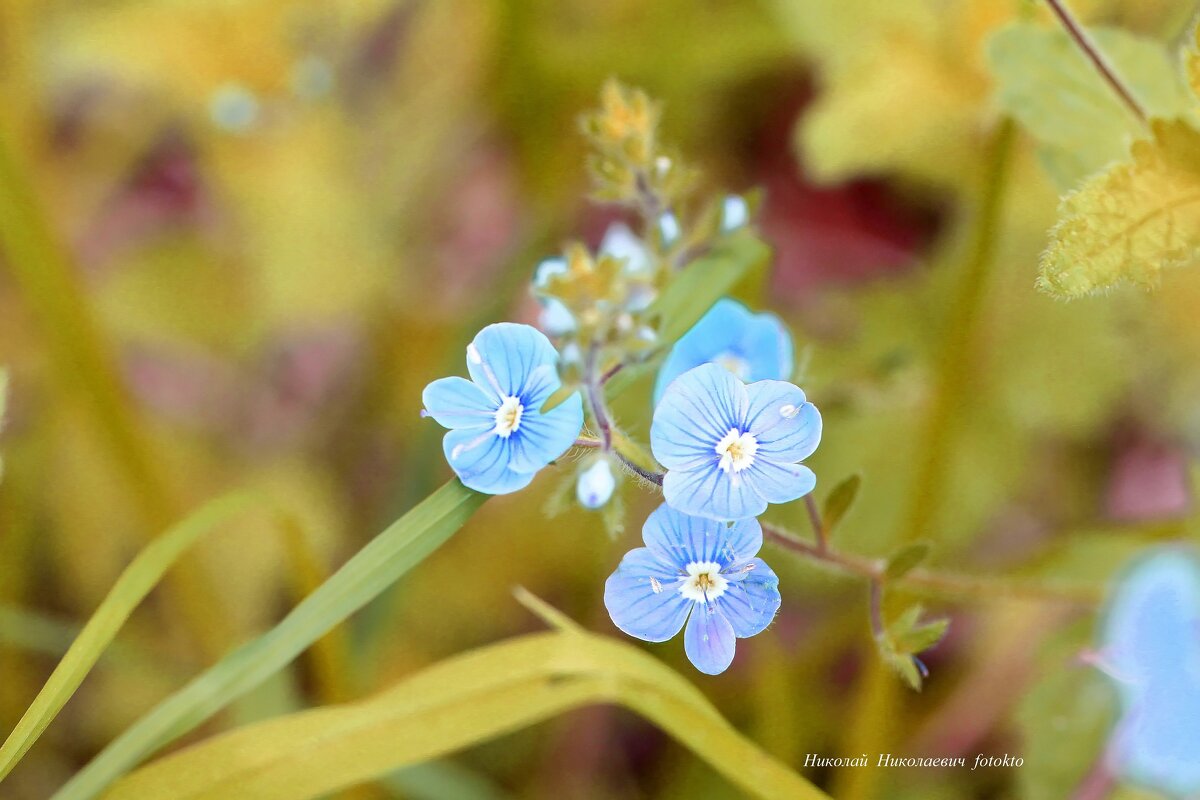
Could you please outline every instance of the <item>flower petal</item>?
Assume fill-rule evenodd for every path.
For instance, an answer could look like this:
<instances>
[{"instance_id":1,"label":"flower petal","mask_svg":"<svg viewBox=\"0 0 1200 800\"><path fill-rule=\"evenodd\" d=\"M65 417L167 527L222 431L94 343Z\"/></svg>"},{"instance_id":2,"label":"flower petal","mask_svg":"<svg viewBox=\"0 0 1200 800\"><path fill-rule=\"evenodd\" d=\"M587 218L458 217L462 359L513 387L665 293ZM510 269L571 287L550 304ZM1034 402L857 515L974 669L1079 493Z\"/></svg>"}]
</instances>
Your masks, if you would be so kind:
<instances>
[{"instance_id":1,"label":"flower petal","mask_svg":"<svg viewBox=\"0 0 1200 800\"><path fill-rule=\"evenodd\" d=\"M682 596L677 589L680 575L673 565L665 563L647 548L637 548L625 555L617 570L606 580L604 598L605 605L615 625L625 633L646 641L659 642L668 640L679 632L693 603Z\"/></svg>"},{"instance_id":2,"label":"flower petal","mask_svg":"<svg viewBox=\"0 0 1200 800\"><path fill-rule=\"evenodd\" d=\"M424 390L422 398L426 412L443 427L455 429L464 428L487 429L495 426L496 403L478 386L462 377L448 377L432 381Z\"/></svg>"},{"instance_id":3,"label":"flower petal","mask_svg":"<svg viewBox=\"0 0 1200 800\"><path fill-rule=\"evenodd\" d=\"M468 349L467 362L468 370L474 382L487 391L496 394L499 400L509 396L521 396L528 380L538 366L556 363L557 354L547 337L531 326L513 323L497 323L485 327L477 335Z\"/></svg>"},{"instance_id":4,"label":"flower petal","mask_svg":"<svg viewBox=\"0 0 1200 800\"><path fill-rule=\"evenodd\" d=\"M790 502L804 496L813 490L816 484L816 477L812 470L802 464L781 464L765 458L757 458L752 467L742 473L746 482L752 486L755 492L769 503L777 504Z\"/></svg>"},{"instance_id":5,"label":"flower petal","mask_svg":"<svg viewBox=\"0 0 1200 800\"><path fill-rule=\"evenodd\" d=\"M643 527L643 539L646 545L660 560L681 570L693 562L716 562L723 568L733 563L747 560L756 554L762 543L761 525L753 518L741 520L730 527L724 522L685 514L664 503L649 515Z\"/></svg>"},{"instance_id":6,"label":"flower petal","mask_svg":"<svg viewBox=\"0 0 1200 800\"><path fill-rule=\"evenodd\" d=\"M724 593L715 601L723 614L727 617L736 635L742 639L758 634L771 623L781 604L777 575L761 559L755 558L747 562L747 566L752 565L753 569L747 573L743 579L729 582Z\"/></svg>"},{"instance_id":7,"label":"flower petal","mask_svg":"<svg viewBox=\"0 0 1200 800\"><path fill-rule=\"evenodd\" d=\"M666 473L663 484L664 499L671 507L686 514L722 521L743 519L757 516L765 511L768 503L755 490L752 483L744 478L747 472L731 475L721 471L715 463L689 470L671 470Z\"/></svg>"},{"instance_id":8,"label":"flower petal","mask_svg":"<svg viewBox=\"0 0 1200 800\"><path fill-rule=\"evenodd\" d=\"M447 461L465 486L477 491L492 495L506 494L522 489L532 481L535 472L518 472L510 469L509 464L511 457L509 441L491 432L477 429L462 429L449 431L443 439L443 448Z\"/></svg>"},{"instance_id":9,"label":"flower petal","mask_svg":"<svg viewBox=\"0 0 1200 800\"><path fill-rule=\"evenodd\" d=\"M740 347L750 366L748 381L775 380L786 381L791 377L793 366L793 351L791 337L786 327L780 319L773 314L765 312L751 316L741 340Z\"/></svg>"},{"instance_id":10,"label":"flower petal","mask_svg":"<svg viewBox=\"0 0 1200 800\"><path fill-rule=\"evenodd\" d=\"M703 603L695 603L695 608L688 622L684 635L685 652L688 658L699 671L712 675L719 674L727 669L733 660L736 643L736 636L730 621L711 604Z\"/></svg>"},{"instance_id":11,"label":"flower petal","mask_svg":"<svg viewBox=\"0 0 1200 800\"><path fill-rule=\"evenodd\" d=\"M751 317L750 313L742 304L727 298L721 298L675 343L659 371L656 382L654 397L656 405L670 383L683 373L697 366L710 362L720 354L737 348L745 328Z\"/></svg>"},{"instance_id":12,"label":"flower petal","mask_svg":"<svg viewBox=\"0 0 1200 800\"><path fill-rule=\"evenodd\" d=\"M714 364L705 364L685 372L671 383L655 410L651 428L651 446L656 459L670 470L709 460L717 461L715 445L731 429L740 425L747 407L745 386L727 370Z\"/></svg>"},{"instance_id":13,"label":"flower petal","mask_svg":"<svg viewBox=\"0 0 1200 800\"><path fill-rule=\"evenodd\" d=\"M783 381L759 381L746 387L749 400L749 410L746 417L748 429L758 441L759 453L779 462L786 463L801 461L813 453L819 444L822 430L821 417L815 406L807 402L803 391L794 385Z\"/></svg>"},{"instance_id":14,"label":"flower petal","mask_svg":"<svg viewBox=\"0 0 1200 800\"><path fill-rule=\"evenodd\" d=\"M582 398L576 393L548 412L544 413L537 412L534 407L527 407L518 428L510 437L510 468L519 472L536 472L563 454L575 441L583 426Z\"/></svg>"}]
</instances>

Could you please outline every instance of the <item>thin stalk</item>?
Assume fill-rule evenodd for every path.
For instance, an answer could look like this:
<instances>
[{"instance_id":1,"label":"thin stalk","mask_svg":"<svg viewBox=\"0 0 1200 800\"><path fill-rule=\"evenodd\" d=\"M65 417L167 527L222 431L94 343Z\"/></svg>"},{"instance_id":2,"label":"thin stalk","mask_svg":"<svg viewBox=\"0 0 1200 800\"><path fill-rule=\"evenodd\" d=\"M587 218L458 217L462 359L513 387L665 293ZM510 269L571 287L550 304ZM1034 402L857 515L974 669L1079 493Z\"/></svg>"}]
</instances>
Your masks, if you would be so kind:
<instances>
[{"instance_id":1,"label":"thin stalk","mask_svg":"<svg viewBox=\"0 0 1200 800\"><path fill-rule=\"evenodd\" d=\"M1148 117L1144 108L1125 83L1116 73L1112 65L1078 21L1061 0L1046 0L1049 7L1072 39L1097 70L1105 81L1129 110L1142 124L1146 124Z\"/></svg>"},{"instance_id":2,"label":"thin stalk","mask_svg":"<svg viewBox=\"0 0 1200 800\"><path fill-rule=\"evenodd\" d=\"M589 348L585 364L584 377L584 384L589 406L600 436L602 448L606 453L612 449L612 425L605 401L603 388L597 372L600 348L598 344L593 343Z\"/></svg>"},{"instance_id":3,"label":"thin stalk","mask_svg":"<svg viewBox=\"0 0 1200 800\"><path fill-rule=\"evenodd\" d=\"M933 382L931 404L925 420L922 449L917 466L911 498L912 504L902 538L909 541L929 536L931 523L936 519L943 485L952 466L948 456L958 416L962 408L969 405L968 389L975 367L976 328L982 315L989 272L995 255L1006 176L1014 135L1012 120L1004 119L993 137L966 268L957 292L950 302L950 317L946 321L943 344L935 364L937 371Z\"/></svg>"},{"instance_id":4,"label":"thin stalk","mask_svg":"<svg viewBox=\"0 0 1200 800\"><path fill-rule=\"evenodd\" d=\"M959 601L977 601L981 599L1005 598L1055 603L1091 608L1098 606L1102 598L1102 591L1093 587L1054 588L1035 583L987 576L974 576L917 568L891 583L918 594ZM829 548L823 549L777 526L762 524L764 537L777 545L800 555L817 565L832 571L864 579L871 582L883 582L887 562Z\"/></svg>"},{"instance_id":5,"label":"thin stalk","mask_svg":"<svg viewBox=\"0 0 1200 800\"><path fill-rule=\"evenodd\" d=\"M823 552L828 549L828 533L821 514L818 508L811 492L804 499L806 508L817 544L819 550Z\"/></svg>"}]
</instances>

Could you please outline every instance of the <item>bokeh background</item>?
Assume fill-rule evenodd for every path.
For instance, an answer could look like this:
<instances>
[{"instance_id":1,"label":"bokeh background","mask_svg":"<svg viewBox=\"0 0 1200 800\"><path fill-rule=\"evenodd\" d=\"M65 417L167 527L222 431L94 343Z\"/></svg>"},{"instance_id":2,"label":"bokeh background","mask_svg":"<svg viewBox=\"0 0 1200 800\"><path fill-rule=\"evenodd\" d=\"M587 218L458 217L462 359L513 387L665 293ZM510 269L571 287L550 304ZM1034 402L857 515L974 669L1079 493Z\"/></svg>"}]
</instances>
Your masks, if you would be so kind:
<instances>
[{"instance_id":1,"label":"bokeh background","mask_svg":"<svg viewBox=\"0 0 1200 800\"><path fill-rule=\"evenodd\" d=\"M1100 586L1132 555L1159 540L1195 536L1192 460L1200 441L1200 275L1178 271L1158 293L1125 291L1066 304L1034 291L1036 265L1059 195L1024 134L1001 121L983 49L987 36L1014 19L1049 20L1035 4L1008 0L777 0L469 0L48 2L9 0L0 7L0 360L12 373L0 500L0 729L9 730L127 561L157 532L220 491L249 486L293 513L292 527L264 508L207 540L131 620L116 645L0 792L13 800L46 797L106 742L227 648L265 629L363 543L447 478L437 426L419 418L421 387L462 369L463 346L484 323L536 317L527 287L535 263L573 237L595 245L616 212L586 200L585 144L575 125L609 76L640 86L664 102L664 133L703 173L703 192L765 190L758 227L776 251L770 277L741 298L784 317L803 356L798 378L825 415L825 440L813 461L821 494L854 471L864 474L863 492L837 537L844 549L881 556L916 534L936 543L935 564L960 571ZM998 595L930 609L953 620L949 638L927 658L933 677L918 695L880 665L869 638L864 588L766 552L782 580L783 610L769 633L740 643L734 668L716 679L692 671L677 640L651 651L692 678L738 727L796 768L806 756L1020 754L1020 770L805 770L838 798L1066 797L1101 753L1115 709L1110 687L1085 661L1096 617L1077 610ZM602 582L634 542L655 497L624 481L626 533L611 539L598 516L561 501L575 478L569 459L519 494L489 502L448 545L287 670L188 739L305 706L362 696L451 654L542 627L510 594L522 584L592 630L617 635L602 606ZM623 710L586 709L354 791L352 798L735 797L720 777L649 725ZM1186 34L1191 0L1076 0L1082 18L1169 42ZM633 434L648 434L648 391L622 398L617 416ZM800 504L775 516L803 531Z\"/></svg>"}]
</instances>

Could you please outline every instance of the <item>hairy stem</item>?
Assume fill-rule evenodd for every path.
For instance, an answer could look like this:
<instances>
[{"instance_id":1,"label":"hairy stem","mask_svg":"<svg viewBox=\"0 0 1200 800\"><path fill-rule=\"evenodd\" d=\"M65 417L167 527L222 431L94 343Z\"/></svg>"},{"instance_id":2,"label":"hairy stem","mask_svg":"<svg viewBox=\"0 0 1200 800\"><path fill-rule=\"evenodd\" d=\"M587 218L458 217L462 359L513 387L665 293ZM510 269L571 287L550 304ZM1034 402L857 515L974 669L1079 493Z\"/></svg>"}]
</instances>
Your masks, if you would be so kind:
<instances>
[{"instance_id":1,"label":"hairy stem","mask_svg":"<svg viewBox=\"0 0 1200 800\"><path fill-rule=\"evenodd\" d=\"M1051 10L1072 39L1097 70L1105 81L1135 117L1144 124L1147 122L1146 110L1116 73L1110 62L1098 48L1092 39L1061 0L1045 0Z\"/></svg>"}]
</instances>

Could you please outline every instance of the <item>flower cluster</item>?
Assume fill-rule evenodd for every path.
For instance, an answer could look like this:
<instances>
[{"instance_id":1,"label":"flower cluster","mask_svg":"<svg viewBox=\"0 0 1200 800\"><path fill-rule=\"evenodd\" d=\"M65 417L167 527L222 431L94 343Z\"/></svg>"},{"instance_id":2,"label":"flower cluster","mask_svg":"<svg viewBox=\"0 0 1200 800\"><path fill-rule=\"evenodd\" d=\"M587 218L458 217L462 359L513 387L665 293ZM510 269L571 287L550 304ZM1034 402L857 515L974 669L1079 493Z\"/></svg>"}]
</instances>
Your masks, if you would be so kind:
<instances>
[{"instance_id":1,"label":"flower cluster","mask_svg":"<svg viewBox=\"0 0 1200 800\"><path fill-rule=\"evenodd\" d=\"M613 510L621 466L661 486L665 502L645 521L644 546L628 553L605 585L605 602L615 624L629 635L650 641L665 641L684 629L684 651L697 668L712 675L726 670L733 658L736 639L756 635L769 625L780 605L778 579L758 556L763 534L757 518L770 504L794 501L814 489L815 475L801 462L815 451L821 436L821 416L799 388L787 382L793 368L792 340L781 322L771 314L755 314L733 299L721 299L665 353L658 339L661 316L655 304L691 255L750 224L751 206L743 197L727 196L686 230L673 210L688 181L677 159L663 152L657 138L658 109L643 96L612 84L604 90L602 110L584 121L597 154L591 163L599 195L639 213L644 226L640 236L624 223L611 225L595 254L577 242L536 267L532 289L541 305L540 328L503 322L483 329L467 349L469 380L458 377L437 379L424 390L425 413L450 430L443 439L447 462L467 487L490 494L507 494L528 486L535 474L575 445L594 448L578 465L573 494L582 508ZM606 382L616 371L662 358L655 386L649 443L656 465L616 425L607 407ZM583 435L585 405L593 436Z\"/></svg>"}]
</instances>

